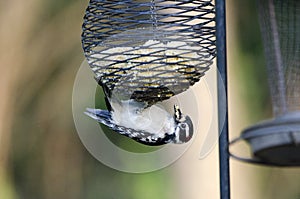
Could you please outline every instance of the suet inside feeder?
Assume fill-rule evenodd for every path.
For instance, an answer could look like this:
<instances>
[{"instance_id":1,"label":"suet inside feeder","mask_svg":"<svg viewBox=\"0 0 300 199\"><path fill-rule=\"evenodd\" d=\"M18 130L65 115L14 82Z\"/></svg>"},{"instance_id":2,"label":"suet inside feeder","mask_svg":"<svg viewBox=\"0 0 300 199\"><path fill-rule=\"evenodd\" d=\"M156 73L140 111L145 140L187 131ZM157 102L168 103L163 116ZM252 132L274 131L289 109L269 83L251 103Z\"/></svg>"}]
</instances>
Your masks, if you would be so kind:
<instances>
[{"instance_id":1,"label":"suet inside feeder","mask_svg":"<svg viewBox=\"0 0 300 199\"><path fill-rule=\"evenodd\" d=\"M214 7L210 0L192 1L181 0L177 1L151 0L152 1L138 0L131 0L119 1L111 0L107 1L91 0L85 14L82 37L83 49L90 66L95 74L96 79L100 85L106 87L108 91L121 98L132 99L142 102L146 102L151 105L169 98L186 90L192 85L198 82L213 62L215 55L215 36Z\"/></svg>"}]
</instances>

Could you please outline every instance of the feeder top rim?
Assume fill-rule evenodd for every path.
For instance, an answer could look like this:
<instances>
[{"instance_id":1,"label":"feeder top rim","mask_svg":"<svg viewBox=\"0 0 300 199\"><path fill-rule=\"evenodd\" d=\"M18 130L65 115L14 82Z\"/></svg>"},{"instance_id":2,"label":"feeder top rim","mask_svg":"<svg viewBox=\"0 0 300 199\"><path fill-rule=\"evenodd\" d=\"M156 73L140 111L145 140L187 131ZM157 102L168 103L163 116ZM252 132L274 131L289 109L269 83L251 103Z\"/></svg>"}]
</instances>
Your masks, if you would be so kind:
<instances>
[{"instance_id":1,"label":"feeder top rim","mask_svg":"<svg viewBox=\"0 0 300 199\"><path fill-rule=\"evenodd\" d=\"M295 111L297 112L290 112L279 116L273 119L267 120L264 121L249 127L243 130L242 134L244 135L250 132L256 131L256 130L268 128L272 127L276 127L292 125L296 125L300 127L300 111Z\"/></svg>"}]
</instances>

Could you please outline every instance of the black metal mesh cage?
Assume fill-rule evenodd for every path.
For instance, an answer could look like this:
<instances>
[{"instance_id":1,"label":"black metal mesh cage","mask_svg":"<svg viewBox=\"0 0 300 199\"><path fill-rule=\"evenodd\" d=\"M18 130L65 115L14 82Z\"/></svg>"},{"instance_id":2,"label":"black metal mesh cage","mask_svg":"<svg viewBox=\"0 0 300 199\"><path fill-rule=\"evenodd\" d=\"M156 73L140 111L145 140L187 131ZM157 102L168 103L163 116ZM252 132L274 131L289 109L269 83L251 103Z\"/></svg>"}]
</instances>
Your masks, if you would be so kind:
<instances>
[{"instance_id":1,"label":"black metal mesh cage","mask_svg":"<svg viewBox=\"0 0 300 199\"><path fill-rule=\"evenodd\" d=\"M95 74L95 78L99 81L99 84L106 87L108 91L139 101L153 103L167 99L186 90L200 79L209 68L212 63L215 56L215 19L214 6L211 0L179 0L175 1L159 0L153 0L149 1L141 0L125 0L121 1L111 0L91 0L89 4L84 18L82 40L84 52L90 66Z\"/></svg>"}]
</instances>

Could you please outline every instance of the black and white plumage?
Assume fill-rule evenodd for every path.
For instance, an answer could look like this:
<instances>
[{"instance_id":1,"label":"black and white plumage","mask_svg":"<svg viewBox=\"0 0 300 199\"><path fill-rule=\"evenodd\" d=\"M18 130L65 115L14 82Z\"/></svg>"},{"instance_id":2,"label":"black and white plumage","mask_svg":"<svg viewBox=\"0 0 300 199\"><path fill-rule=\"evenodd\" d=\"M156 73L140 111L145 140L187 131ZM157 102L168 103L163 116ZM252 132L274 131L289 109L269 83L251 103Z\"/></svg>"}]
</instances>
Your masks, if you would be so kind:
<instances>
[{"instance_id":1,"label":"black and white plumage","mask_svg":"<svg viewBox=\"0 0 300 199\"><path fill-rule=\"evenodd\" d=\"M152 105L151 107L145 108L145 104L131 100L120 101L112 100L108 100L112 110L104 110L87 108L85 114L86 114L97 121L107 126L119 134L126 136L142 144L154 146L170 143L180 144L188 142L193 137L193 126L192 121L189 116L183 115L177 105L174 106L174 117L169 113L158 105Z\"/></svg>"}]
</instances>

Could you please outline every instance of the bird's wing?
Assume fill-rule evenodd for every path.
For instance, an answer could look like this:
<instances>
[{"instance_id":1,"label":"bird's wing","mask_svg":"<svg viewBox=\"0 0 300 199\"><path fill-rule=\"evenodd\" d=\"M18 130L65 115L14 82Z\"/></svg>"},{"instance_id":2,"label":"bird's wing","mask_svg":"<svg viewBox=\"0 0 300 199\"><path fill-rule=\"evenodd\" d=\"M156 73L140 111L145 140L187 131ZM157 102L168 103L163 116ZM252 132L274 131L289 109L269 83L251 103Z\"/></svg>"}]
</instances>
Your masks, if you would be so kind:
<instances>
[{"instance_id":1,"label":"bird's wing","mask_svg":"<svg viewBox=\"0 0 300 199\"><path fill-rule=\"evenodd\" d=\"M114 131L120 134L130 138L140 143L153 146L157 146L172 142L174 138L175 134L167 134L163 137L159 137L145 131L136 131L136 130L115 124L111 117L110 111L104 110L87 108L85 114L99 122L105 125Z\"/></svg>"}]
</instances>

